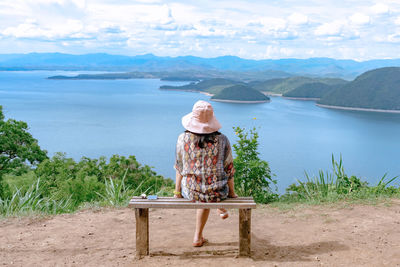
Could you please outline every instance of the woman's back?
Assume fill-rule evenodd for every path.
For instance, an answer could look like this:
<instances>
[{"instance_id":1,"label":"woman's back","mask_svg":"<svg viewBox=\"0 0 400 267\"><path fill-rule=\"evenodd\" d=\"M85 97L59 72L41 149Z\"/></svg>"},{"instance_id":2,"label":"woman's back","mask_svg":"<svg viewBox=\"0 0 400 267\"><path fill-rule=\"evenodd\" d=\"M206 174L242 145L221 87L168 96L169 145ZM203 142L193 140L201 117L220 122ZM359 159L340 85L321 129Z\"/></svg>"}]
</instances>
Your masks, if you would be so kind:
<instances>
[{"instance_id":1,"label":"woman's back","mask_svg":"<svg viewBox=\"0 0 400 267\"><path fill-rule=\"evenodd\" d=\"M226 198L229 192L227 184L228 180L233 178L234 171L233 166L233 160L229 141L226 136L218 132L205 135L192 133L187 130L178 137L176 149L176 159L175 168L183 177L182 183L183 187L182 192L190 199L209 202L219 201Z\"/></svg>"}]
</instances>

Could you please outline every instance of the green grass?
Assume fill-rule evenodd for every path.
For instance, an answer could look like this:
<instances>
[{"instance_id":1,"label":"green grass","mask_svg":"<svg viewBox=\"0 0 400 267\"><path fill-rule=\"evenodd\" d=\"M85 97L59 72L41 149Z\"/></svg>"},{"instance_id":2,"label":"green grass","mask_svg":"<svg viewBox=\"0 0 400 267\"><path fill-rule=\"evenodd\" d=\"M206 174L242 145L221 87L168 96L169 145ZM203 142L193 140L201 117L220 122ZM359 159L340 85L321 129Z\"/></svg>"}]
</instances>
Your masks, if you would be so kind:
<instances>
[{"instance_id":1,"label":"green grass","mask_svg":"<svg viewBox=\"0 0 400 267\"><path fill-rule=\"evenodd\" d=\"M332 155L332 172L328 172L319 171L318 176L311 177L305 172L305 181L297 180L297 184L292 184L286 189L286 193L279 198L278 202L288 203L295 202L314 204L318 204L326 202L348 201L353 202L367 202L371 203L383 201L392 198L400 198L400 187L391 186L392 183L398 179L398 176L388 179L386 173L375 186L371 186L366 182L355 176L348 176L344 170L342 158L337 162Z\"/></svg>"},{"instance_id":2,"label":"green grass","mask_svg":"<svg viewBox=\"0 0 400 267\"><path fill-rule=\"evenodd\" d=\"M0 214L6 217L19 215L44 214L52 214L67 213L75 210L74 204L70 198L63 200L57 200L50 198L46 197L42 197L40 179L38 179L25 193L21 189L17 189L10 198L4 199L0 199Z\"/></svg>"}]
</instances>

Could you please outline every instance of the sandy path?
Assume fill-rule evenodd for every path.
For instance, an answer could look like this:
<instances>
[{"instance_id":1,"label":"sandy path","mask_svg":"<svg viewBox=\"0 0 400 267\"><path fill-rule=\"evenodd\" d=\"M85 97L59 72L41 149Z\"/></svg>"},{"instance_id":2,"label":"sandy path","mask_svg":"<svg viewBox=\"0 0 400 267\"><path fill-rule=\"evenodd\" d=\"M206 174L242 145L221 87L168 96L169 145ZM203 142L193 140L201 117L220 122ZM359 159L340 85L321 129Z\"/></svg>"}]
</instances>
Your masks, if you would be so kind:
<instances>
[{"instance_id":1,"label":"sandy path","mask_svg":"<svg viewBox=\"0 0 400 267\"><path fill-rule=\"evenodd\" d=\"M191 248L191 241L194 224L195 210L150 210L150 256L140 260L134 259L135 243L135 227L134 212L128 209L91 211L83 211L75 214L61 215L44 219L22 218L0 220L0 266L179 266L348 266L400 266L400 201L394 200L390 206L384 205L372 206L354 205L330 207L324 206L300 208L284 212L268 207L261 207L253 211L252 238L252 258L237 258L238 244L238 211L231 211L229 219L222 221L213 210L204 235L209 239L209 243L201 248Z\"/></svg>"}]
</instances>

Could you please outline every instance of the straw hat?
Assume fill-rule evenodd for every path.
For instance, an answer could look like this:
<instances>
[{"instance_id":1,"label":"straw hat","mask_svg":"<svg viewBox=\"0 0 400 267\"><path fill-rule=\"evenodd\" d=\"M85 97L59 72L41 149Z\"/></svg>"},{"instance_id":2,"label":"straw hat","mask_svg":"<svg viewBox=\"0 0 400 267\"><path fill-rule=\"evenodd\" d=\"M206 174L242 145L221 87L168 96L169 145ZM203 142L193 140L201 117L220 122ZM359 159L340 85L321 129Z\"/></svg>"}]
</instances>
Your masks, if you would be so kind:
<instances>
[{"instance_id":1,"label":"straw hat","mask_svg":"<svg viewBox=\"0 0 400 267\"><path fill-rule=\"evenodd\" d=\"M182 123L183 127L191 132L201 134L206 134L211 133L217 131L222 127L214 115L213 108L210 103L200 100L195 103L193 107L192 112L182 117Z\"/></svg>"}]
</instances>

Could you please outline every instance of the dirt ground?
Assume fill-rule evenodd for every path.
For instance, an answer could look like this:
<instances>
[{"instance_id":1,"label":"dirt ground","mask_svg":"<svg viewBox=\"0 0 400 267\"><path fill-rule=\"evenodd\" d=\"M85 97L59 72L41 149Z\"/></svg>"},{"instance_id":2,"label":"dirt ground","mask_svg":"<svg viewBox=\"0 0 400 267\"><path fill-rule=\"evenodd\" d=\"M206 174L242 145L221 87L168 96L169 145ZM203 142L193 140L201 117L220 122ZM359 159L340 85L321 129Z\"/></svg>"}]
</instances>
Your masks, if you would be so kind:
<instances>
[{"instance_id":1,"label":"dirt ground","mask_svg":"<svg viewBox=\"0 0 400 267\"><path fill-rule=\"evenodd\" d=\"M44 218L13 218L0 220L0 266L228 266L400 266L400 201L394 199L391 204L369 205L360 205L340 204L333 206L298 207L294 209L283 211L262 205L252 212L252 258L238 258L238 210L230 210L230 217L224 221L219 218L216 211L212 211L204 235L210 242L198 249L191 246L195 220L195 210L150 210L150 255L139 260L135 258L135 223L134 212L128 208L118 209L86 210L77 213Z\"/></svg>"}]
</instances>

